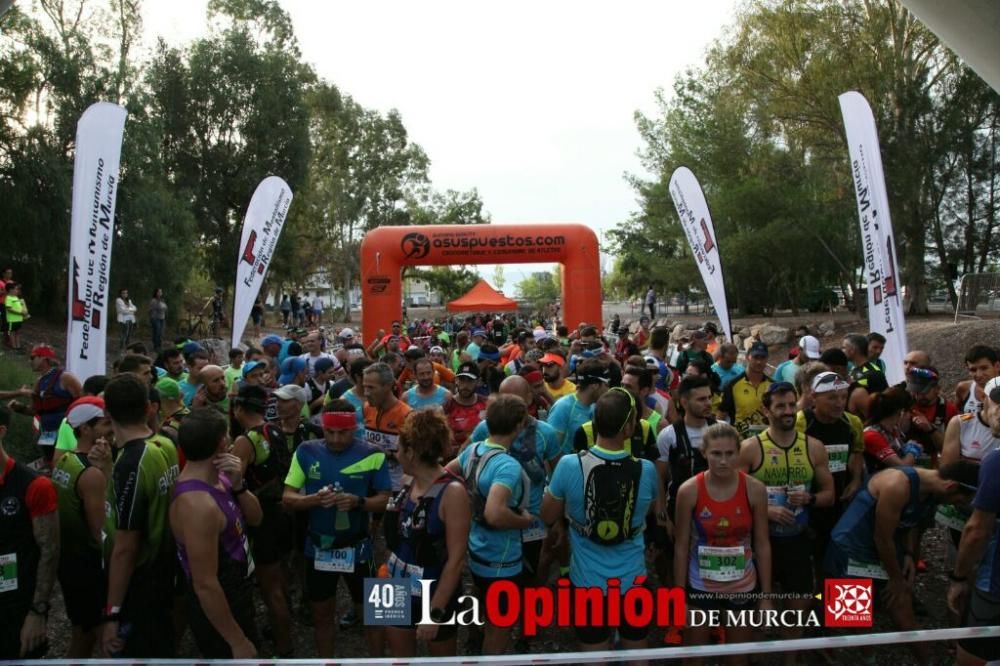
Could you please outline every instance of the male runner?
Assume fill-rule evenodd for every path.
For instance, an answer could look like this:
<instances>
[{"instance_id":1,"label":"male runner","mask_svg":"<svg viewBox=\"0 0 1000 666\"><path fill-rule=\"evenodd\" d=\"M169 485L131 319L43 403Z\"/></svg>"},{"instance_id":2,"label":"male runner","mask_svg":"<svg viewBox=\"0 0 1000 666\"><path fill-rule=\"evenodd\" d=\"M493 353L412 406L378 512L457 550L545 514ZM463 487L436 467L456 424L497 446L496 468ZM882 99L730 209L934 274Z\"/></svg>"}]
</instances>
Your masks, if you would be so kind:
<instances>
[{"instance_id":1,"label":"male runner","mask_svg":"<svg viewBox=\"0 0 1000 666\"><path fill-rule=\"evenodd\" d=\"M296 450L287 476L284 481L283 504L292 511L307 511L308 526L304 546L306 565L305 589L312 607L318 655L322 657L334 657L336 622L336 596L338 579L343 578L358 613L362 602L363 578L376 576L375 560L369 532L369 512L384 512L391 486L385 454L357 436L357 416L352 404L339 398L327 405L321 415L323 438L305 442ZM381 657L383 636L372 628L365 628L370 657Z\"/></svg>"},{"instance_id":2,"label":"male runner","mask_svg":"<svg viewBox=\"0 0 1000 666\"><path fill-rule=\"evenodd\" d=\"M107 603L100 637L103 655L139 658L169 658L175 649L171 618L173 570L173 544L167 523L167 513L173 482L169 464L160 447L150 441L154 434L147 425L148 401L148 384L133 374L122 374L109 381L104 392L105 408L112 421L116 454L108 489L109 509L105 524L105 568L108 580Z\"/></svg>"},{"instance_id":3,"label":"male runner","mask_svg":"<svg viewBox=\"0 0 1000 666\"><path fill-rule=\"evenodd\" d=\"M2 445L10 424L11 412L0 404L0 526L0 617L0 660L39 659L47 652L47 625L51 594L57 574L60 548L56 492L51 481L10 457Z\"/></svg>"},{"instance_id":4,"label":"male runner","mask_svg":"<svg viewBox=\"0 0 1000 666\"><path fill-rule=\"evenodd\" d=\"M989 381L995 377L1000 376L1000 354L995 348L984 345L975 345L965 355L965 363L971 378L958 384L956 388L956 402L961 412L968 413L974 413L981 409L985 395L984 388Z\"/></svg>"},{"instance_id":5,"label":"male runner","mask_svg":"<svg viewBox=\"0 0 1000 666\"><path fill-rule=\"evenodd\" d=\"M402 486L402 470L396 457L399 429L404 419L411 409L406 403L397 399L393 393L395 378L391 369L386 363L375 363L364 370L363 381L366 403L363 408L366 442L385 454L392 485L391 491L398 491Z\"/></svg>"},{"instance_id":6,"label":"male runner","mask_svg":"<svg viewBox=\"0 0 1000 666\"><path fill-rule=\"evenodd\" d=\"M576 391L576 385L565 377L563 370L567 359L559 352L553 351L546 354L538 361L550 395L556 401L565 396L570 395Z\"/></svg>"},{"instance_id":7,"label":"male runner","mask_svg":"<svg viewBox=\"0 0 1000 666\"><path fill-rule=\"evenodd\" d=\"M555 430L560 441L560 449L563 455L573 452L573 442L577 429L585 423L592 420L594 405L599 397L609 388L610 376L607 367L598 359L587 359L578 365L576 376L577 381L575 393L563 397L557 400L550 410L547 421Z\"/></svg>"},{"instance_id":8,"label":"male runner","mask_svg":"<svg viewBox=\"0 0 1000 666\"><path fill-rule=\"evenodd\" d=\"M831 507L835 501L834 482L829 468L826 450L820 441L796 431L797 396L793 386L785 382L778 382L770 385L762 400L769 426L765 430L741 443L739 467L765 484L768 495L768 512L772 559L772 581L786 593L797 594L802 597L787 600L785 606L790 610L806 611L811 607L814 588L813 573L813 546L808 531L811 507ZM802 633L802 628L791 628L782 633L785 638L799 638ZM796 653L786 653L785 664L795 663Z\"/></svg>"},{"instance_id":9,"label":"male runner","mask_svg":"<svg viewBox=\"0 0 1000 666\"><path fill-rule=\"evenodd\" d=\"M428 357L423 357L414 362L413 367L417 383L403 394L402 400L413 409L434 408L443 408L450 399L450 392L442 386L434 384L435 370L432 362Z\"/></svg>"},{"instance_id":10,"label":"male runner","mask_svg":"<svg viewBox=\"0 0 1000 666\"><path fill-rule=\"evenodd\" d=\"M471 434L477 426L485 417L487 399L478 393L479 377L478 365L473 362L465 362L458 366L456 377L456 392L445 406L444 411L448 419L449 425L454 435L454 450L452 457L468 443Z\"/></svg>"},{"instance_id":11,"label":"male runner","mask_svg":"<svg viewBox=\"0 0 1000 666\"><path fill-rule=\"evenodd\" d=\"M210 408L200 408L187 415L179 429L179 441L187 463L176 484L169 512L170 523L177 547L177 553L189 584L188 597L190 623L196 644L202 656L211 659L254 658L257 654L252 574L253 566L246 525L259 525L263 515L260 503L244 482L240 458L228 452L227 422L222 415Z\"/></svg>"},{"instance_id":12,"label":"male runner","mask_svg":"<svg viewBox=\"0 0 1000 666\"><path fill-rule=\"evenodd\" d=\"M96 636L95 629L100 625L107 591L101 548L107 490L107 478L103 469L91 463L89 455L92 448L101 447L108 454L112 433L111 419L106 416L103 398L86 396L75 401L67 412L67 421L75 436L76 448L63 454L53 470L52 479L58 493L60 536L59 578L68 618L72 626L72 635L66 655L72 658L89 658L92 654Z\"/></svg>"},{"instance_id":13,"label":"male runner","mask_svg":"<svg viewBox=\"0 0 1000 666\"><path fill-rule=\"evenodd\" d=\"M768 357L768 348L763 342L757 341L752 344L749 353L746 371L724 387L719 410L719 418L725 420L738 429L742 437L746 437L764 429L765 420L763 405L763 396L767 391L773 380L765 374Z\"/></svg>"}]
</instances>

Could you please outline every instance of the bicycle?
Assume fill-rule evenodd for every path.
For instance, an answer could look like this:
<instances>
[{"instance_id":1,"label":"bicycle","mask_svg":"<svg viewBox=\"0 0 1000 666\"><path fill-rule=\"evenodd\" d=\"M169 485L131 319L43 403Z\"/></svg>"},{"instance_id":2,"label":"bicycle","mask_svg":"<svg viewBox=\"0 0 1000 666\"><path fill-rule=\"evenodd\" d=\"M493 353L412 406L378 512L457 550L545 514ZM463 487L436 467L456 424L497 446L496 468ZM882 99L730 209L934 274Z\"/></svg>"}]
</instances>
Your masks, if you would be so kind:
<instances>
[{"instance_id":1,"label":"bicycle","mask_svg":"<svg viewBox=\"0 0 1000 666\"><path fill-rule=\"evenodd\" d=\"M179 327L181 335L194 339L202 339L207 337L208 331L204 315L200 313L190 314L186 320L182 321Z\"/></svg>"}]
</instances>

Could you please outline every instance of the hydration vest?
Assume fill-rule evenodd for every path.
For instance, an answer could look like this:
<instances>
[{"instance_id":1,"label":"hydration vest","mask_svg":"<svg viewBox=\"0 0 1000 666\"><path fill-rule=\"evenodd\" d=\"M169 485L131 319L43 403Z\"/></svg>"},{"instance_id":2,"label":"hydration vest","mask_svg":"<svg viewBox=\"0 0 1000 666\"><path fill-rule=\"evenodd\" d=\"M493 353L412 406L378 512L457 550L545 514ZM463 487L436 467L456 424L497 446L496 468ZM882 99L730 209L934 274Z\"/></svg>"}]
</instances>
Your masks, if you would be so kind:
<instances>
[{"instance_id":1,"label":"hydration vest","mask_svg":"<svg viewBox=\"0 0 1000 666\"><path fill-rule=\"evenodd\" d=\"M582 523L574 520L567 509L566 516L576 531L596 544L609 546L619 544L642 532L645 528L645 520L637 527L631 526L635 515L642 470L642 462L630 456L608 460L586 450L577 454L580 465L583 484L586 521Z\"/></svg>"},{"instance_id":2,"label":"hydration vest","mask_svg":"<svg viewBox=\"0 0 1000 666\"><path fill-rule=\"evenodd\" d=\"M486 498L479 490L479 479L487 463L497 455L508 453L506 449L489 448L481 456L478 452L480 443L473 443L470 453L463 468L463 479L472 503L473 520L489 528L484 515ZM523 467L521 467L522 485L522 499L518 508L523 512L527 510L530 492L530 480Z\"/></svg>"}]
</instances>

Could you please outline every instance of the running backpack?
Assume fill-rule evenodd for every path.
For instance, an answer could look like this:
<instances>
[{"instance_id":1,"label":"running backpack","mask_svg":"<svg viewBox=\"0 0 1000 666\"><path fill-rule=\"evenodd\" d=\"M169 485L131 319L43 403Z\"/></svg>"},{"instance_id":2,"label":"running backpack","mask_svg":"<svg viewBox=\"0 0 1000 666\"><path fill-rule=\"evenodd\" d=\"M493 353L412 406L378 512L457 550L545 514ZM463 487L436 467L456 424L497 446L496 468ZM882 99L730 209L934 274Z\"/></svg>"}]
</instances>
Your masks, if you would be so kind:
<instances>
[{"instance_id":1,"label":"running backpack","mask_svg":"<svg viewBox=\"0 0 1000 666\"><path fill-rule=\"evenodd\" d=\"M486 498L479 490L479 479L483 470L490 460L501 454L507 454L506 450L490 448L481 455L478 453L479 443L472 443L470 454L462 468L463 477L472 505L473 520L485 526L489 526L484 517ZM522 482L522 498L518 509L523 512L527 510L530 491L530 480L522 467L520 467Z\"/></svg>"},{"instance_id":2,"label":"running backpack","mask_svg":"<svg viewBox=\"0 0 1000 666\"><path fill-rule=\"evenodd\" d=\"M582 451L577 454L580 463L583 482L586 522L578 523L567 511L566 516L572 526L581 534L597 544L608 546L619 544L642 532L645 527L645 520L637 527L632 526L635 515L642 470L642 462L629 456L618 459L607 460L588 451Z\"/></svg>"}]
</instances>

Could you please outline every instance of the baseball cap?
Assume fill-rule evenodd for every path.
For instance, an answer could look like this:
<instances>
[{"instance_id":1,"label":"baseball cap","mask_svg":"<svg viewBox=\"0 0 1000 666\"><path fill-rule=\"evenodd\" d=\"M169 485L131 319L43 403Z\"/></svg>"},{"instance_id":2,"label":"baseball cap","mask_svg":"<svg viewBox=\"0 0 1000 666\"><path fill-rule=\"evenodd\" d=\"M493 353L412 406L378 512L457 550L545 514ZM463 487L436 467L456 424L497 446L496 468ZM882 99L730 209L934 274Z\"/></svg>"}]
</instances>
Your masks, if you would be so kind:
<instances>
[{"instance_id":1,"label":"baseball cap","mask_svg":"<svg viewBox=\"0 0 1000 666\"><path fill-rule=\"evenodd\" d=\"M352 338L355 336L355 332L350 327L344 327L339 333L339 337L344 338Z\"/></svg>"},{"instance_id":2,"label":"baseball cap","mask_svg":"<svg viewBox=\"0 0 1000 666\"><path fill-rule=\"evenodd\" d=\"M565 366L565 359L560 355L551 353L547 353L541 358L539 362L541 365L545 365L553 363L561 367Z\"/></svg>"},{"instance_id":3,"label":"baseball cap","mask_svg":"<svg viewBox=\"0 0 1000 666\"><path fill-rule=\"evenodd\" d=\"M430 348L429 353L433 354L437 353L438 354L444 354L445 350L441 346L435 345Z\"/></svg>"},{"instance_id":4,"label":"baseball cap","mask_svg":"<svg viewBox=\"0 0 1000 666\"><path fill-rule=\"evenodd\" d=\"M272 334L267 336L263 338L261 343L262 347L269 345L279 345L283 344L283 340L281 337Z\"/></svg>"},{"instance_id":5,"label":"baseball cap","mask_svg":"<svg viewBox=\"0 0 1000 666\"><path fill-rule=\"evenodd\" d=\"M485 346L480 351L479 356L479 360L484 360L496 362L500 361L500 351L494 346Z\"/></svg>"},{"instance_id":6,"label":"baseball cap","mask_svg":"<svg viewBox=\"0 0 1000 666\"><path fill-rule=\"evenodd\" d=\"M908 392L915 394L921 394L929 390L938 384L939 378L938 372L934 368L928 367L914 367L907 373L906 380L906 388Z\"/></svg>"},{"instance_id":7,"label":"baseball cap","mask_svg":"<svg viewBox=\"0 0 1000 666\"><path fill-rule=\"evenodd\" d=\"M472 379L479 379L480 376L479 369L476 363L472 362L465 362L460 364L456 373L456 377L464 377Z\"/></svg>"},{"instance_id":8,"label":"baseball cap","mask_svg":"<svg viewBox=\"0 0 1000 666\"><path fill-rule=\"evenodd\" d=\"M280 385L291 384L295 377L303 371L306 367L306 360L300 357L289 357L283 362L280 369L281 371L278 382Z\"/></svg>"},{"instance_id":9,"label":"baseball cap","mask_svg":"<svg viewBox=\"0 0 1000 666\"><path fill-rule=\"evenodd\" d=\"M185 344L182 349L182 355L186 357L200 351L204 351L204 347L198 343L192 341Z\"/></svg>"},{"instance_id":10,"label":"baseball cap","mask_svg":"<svg viewBox=\"0 0 1000 666\"><path fill-rule=\"evenodd\" d=\"M601 365L599 370L594 370L584 373L577 373L576 378L577 378L576 382L578 386L585 386L596 383L602 383L609 384L611 379L609 369L605 366Z\"/></svg>"},{"instance_id":11,"label":"baseball cap","mask_svg":"<svg viewBox=\"0 0 1000 666\"><path fill-rule=\"evenodd\" d=\"M822 393L834 391L845 390L849 388L849 384L845 381L837 374L833 372L822 372L815 377L811 384L811 389L813 393Z\"/></svg>"},{"instance_id":12,"label":"baseball cap","mask_svg":"<svg viewBox=\"0 0 1000 666\"><path fill-rule=\"evenodd\" d=\"M105 416L105 404L102 398L95 396L84 396L73 402L68 409L66 415L66 419L70 426L75 428L90 421L95 418L99 418Z\"/></svg>"},{"instance_id":13,"label":"baseball cap","mask_svg":"<svg viewBox=\"0 0 1000 666\"><path fill-rule=\"evenodd\" d=\"M40 344L33 347L30 354L30 357L35 358L44 358L55 359L57 358L55 350L51 346L44 344Z\"/></svg>"},{"instance_id":14,"label":"baseball cap","mask_svg":"<svg viewBox=\"0 0 1000 666\"><path fill-rule=\"evenodd\" d=\"M987 382L984 388L984 391L986 395L992 402L1000 404L1000 377L996 377Z\"/></svg>"},{"instance_id":15,"label":"baseball cap","mask_svg":"<svg viewBox=\"0 0 1000 666\"><path fill-rule=\"evenodd\" d=\"M538 327L532 330L532 334L536 342L546 337L547 335L546 331L542 327Z\"/></svg>"},{"instance_id":16,"label":"baseball cap","mask_svg":"<svg viewBox=\"0 0 1000 666\"><path fill-rule=\"evenodd\" d=\"M719 332L717 325L713 322L707 322L703 325L702 330L706 332L717 335Z\"/></svg>"},{"instance_id":17,"label":"baseball cap","mask_svg":"<svg viewBox=\"0 0 1000 666\"><path fill-rule=\"evenodd\" d=\"M321 357L316 361L314 365L314 369L315 373L325 372L330 369L334 367L334 359L327 357Z\"/></svg>"},{"instance_id":18,"label":"baseball cap","mask_svg":"<svg viewBox=\"0 0 1000 666\"><path fill-rule=\"evenodd\" d=\"M243 364L242 371L242 377L246 378L250 373L259 368L265 368L266 364L260 361L249 361Z\"/></svg>"},{"instance_id":19,"label":"baseball cap","mask_svg":"<svg viewBox=\"0 0 1000 666\"><path fill-rule=\"evenodd\" d=\"M160 394L162 398L174 400L180 397L180 390L179 383L174 379L167 377L163 377L156 382L155 387Z\"/></svg>"},{"instance_id":20,"label":"baseball cap","mask_svg":"<svg viewBox=\"0 0 1000 666\"><path fill-rule=\"evenodd\" d=\"M701 341L707 340L708 335L705 331L701 330L696 330L691 333L691 339Z\"/></svg>"},{"instance_id":21,"label":"baseball cap","mask_svg":"<svg viewBox=\"0 0 1000 666\"><path fill-rule=\"evenodd\" d=\"M292 384L287 384L273 391L273 395L279 399L284 400L296 400L305 404L308 400L308 395L304 387Z\"/></svg>"},{"instance_id":22,"label":"baseball cap","mask_svg":"<svg viewBox=\"0 0 1000 666\"><path fill-rule=\"evenodd\" d=\"M772 382L768 387L766 394L772 394L780 392L795 392L794 386L788 382L780 381L782 382Z\"/></svg>"},{"instance_id":23,"label":"baseball cap","mask_svg":"<svg viewBox=\"0 0 1000 666\"><path fill-rule=\"evenodd\" d=\"M820 358L821 354L819 340L815 337L811 335L805 335L800 338L798 344L800 349L800 353L804 354L806 358L816 360Z\"/></svg>"},{"instance_id":24,"label":"baseball cap","mask_svg":"<svg viewBox=\"0 0 1000 666\"><path fill-rule=\"evenodd\" d=\"M649 355L643 357L644 362L647 368L659 370L660 365L659 361L656 357Z\"/></svg>"},{"instance_id":25,"label":"baseball cap","mask_svg":"<svg viewBox=\"0 0 1000 666\"><path fill-rule=\"evenodd\" d=\"M472 335L474 337L478 336L482 337L486 337L486 333L485 330L481 329L477 329L473 330Z\"/></svg>"},{"instance_id":26,"label":"baseball cap","mask_svg":"<svg viewBox=\"0 0 1000 666\"><path fill-rule=\"evenodd\" d=\"M749 351L749 356L761 356L768 357L768 348L766 344L760 341L755 341L752 345Z\"/></svg>"}]
</instances>

